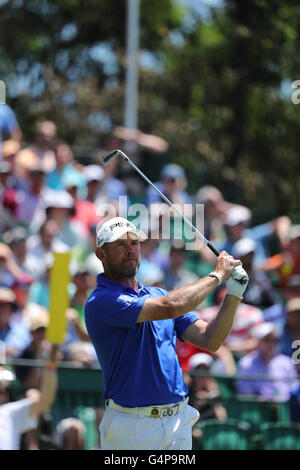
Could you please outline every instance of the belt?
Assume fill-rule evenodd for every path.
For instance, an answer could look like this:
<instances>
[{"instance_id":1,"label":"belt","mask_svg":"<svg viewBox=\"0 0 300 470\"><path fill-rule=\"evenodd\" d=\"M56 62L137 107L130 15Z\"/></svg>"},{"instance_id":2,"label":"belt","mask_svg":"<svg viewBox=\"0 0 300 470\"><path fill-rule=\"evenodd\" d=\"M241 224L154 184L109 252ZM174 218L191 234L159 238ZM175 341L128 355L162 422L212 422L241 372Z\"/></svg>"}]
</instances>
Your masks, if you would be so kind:
<instances>
[{"instance_id":1,"label":"belt","mask_svg":"<svg viewBox=\"0 0 300 470\"><path fill-rule=\"evenodd\" d=\"M187 405L189 397L187 397L182 401L177 403L173 403L166 405L155 405L143 407L134 407L130 408L121 406L117 404L111 399L106 399L105 405L116 410L120 411L124 413L133 414L139 416L146 416L154 418L162 418L174 416Z\"/></svg>"}]
</instances>

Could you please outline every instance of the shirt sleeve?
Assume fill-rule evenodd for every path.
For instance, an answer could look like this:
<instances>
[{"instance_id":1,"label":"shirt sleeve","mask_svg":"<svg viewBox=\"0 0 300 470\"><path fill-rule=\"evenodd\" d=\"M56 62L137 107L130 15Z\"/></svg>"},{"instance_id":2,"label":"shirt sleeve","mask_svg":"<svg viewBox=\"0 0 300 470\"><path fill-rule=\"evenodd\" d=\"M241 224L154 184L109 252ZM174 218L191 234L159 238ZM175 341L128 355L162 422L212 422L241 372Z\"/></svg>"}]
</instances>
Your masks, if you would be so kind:
<instances>
[{"instance_id":1,"label":"shirt sleeve","mask_svg":"<svg viewBox=\"0 0 300 470\"><path fill-rule=\"evenodd\" d=\"M9 133L18 128L18 123L13 110L7 105L3 104L2 104L0 106L2 106L1 113L2 120L1 121L1 131L4 132Z\"/></svg>"},{"instance_id":2,"label":"shirt sleeve","mask_svg":"<svg viewBox=\"0 0 300 470\"><path fill-rule=\"evenodd\" d=\"M185 329L192 323L200 319L198 315L195 313L189 312L175 319L175 329L177 338L181 340L182 341L181 337Z\"/></svg>"},{"instance_id":3,"label":"shirt sleeve","mask_svg":"<svg viewBox=\"0 0 300 470\"><path fill-rule=\"evenodd\" d=\"M253 385L257 382L249 380L248 381L244 379L240 379L237 383L237 393L240 394L244 394L251 395L255 394L255 389L254 391L255 385ZM240 360L238 364L238 375L249 375L248 367L245 366L243 360Z\"/></svg>"},{"instance_id":4,"label":"shirt sleeve","mask_svg":"<svg viewBox=\"0 0 300 470\"><path fill-rule=\"evenodd\" d=\"M30 417L30 408L32 404L31 400L28 398L26 398L9 404L11 407L11 415L14 425L14 429L17 430L21 434L37 427L37 417Z\"/></svg>"},{"instance_id":5,"label":"shirt sleeve","mask_svg":"<svg viewBox=\"0 0 300 470\"><path fill-rule=\"evenodd\" d=\"M89 324L100 324L113 327L134 328L136 324L137 319L146 299L149 298L149 294L139 298L128 294L122 293L120 294L110 292L99 295L91 295L85 305L85 319L87 328Z\"/></svg>"}]
</instances>

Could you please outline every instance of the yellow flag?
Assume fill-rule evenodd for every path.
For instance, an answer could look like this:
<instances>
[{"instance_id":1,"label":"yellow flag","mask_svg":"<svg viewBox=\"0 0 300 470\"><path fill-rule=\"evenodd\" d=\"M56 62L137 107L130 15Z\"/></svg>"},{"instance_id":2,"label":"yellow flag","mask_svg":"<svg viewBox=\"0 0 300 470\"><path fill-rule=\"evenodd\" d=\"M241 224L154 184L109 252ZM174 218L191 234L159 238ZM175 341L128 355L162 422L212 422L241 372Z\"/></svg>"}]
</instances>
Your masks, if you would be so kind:
<instances>
[{"instance_id":1,"label":"yellow flag","mask_svg":"<svg viewBox=\"0 0 300 470\"><path fill-rule=\"evenodd\" d=\"M54 252L54 262L50 274L50 301L49 312L50 320L46 335L47 340L56 345L64 342L66 330L66 311L70 302L68 290L68 285L71 281L71 277L69 269L70 259L71 255L70 252L61 252L63 253Z\"/></svg>"}]
</instances>

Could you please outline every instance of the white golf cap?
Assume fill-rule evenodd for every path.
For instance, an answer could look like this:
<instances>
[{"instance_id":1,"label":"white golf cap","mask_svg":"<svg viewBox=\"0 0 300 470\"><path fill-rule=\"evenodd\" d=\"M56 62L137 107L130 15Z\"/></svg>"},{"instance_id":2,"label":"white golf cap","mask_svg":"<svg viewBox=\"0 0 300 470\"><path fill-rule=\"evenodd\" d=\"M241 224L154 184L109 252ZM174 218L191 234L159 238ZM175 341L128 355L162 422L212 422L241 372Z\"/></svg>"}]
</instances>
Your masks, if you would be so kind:
<instances>
[{"instance_id":1,"label":"white golf cap","mask_svg":"<svg viewBox=\"0 0 300 470\"><path fill-rule=\"evenodd\" d=\"M148 238L146 234L142 231L136 228L135 225L124 218L120 217L115 217L105 222L101 227L97 228L96 233L96 246L101 248L104 244L114 242L127 233L131 233L137 236L138 241L144 241Z\"/></svg>"},{"instance_id":2,"label":"white golf cap","mask_svg":"<svg viewBox=\"0 0 300 470\"><path fill-rule=\"evenodd\" d=\"M197 353L190 357L190 358L188 362L188 366L190 370L194 369L201 365L205 365L206 367L210 368L213 362L213 358L209 354L203 353Z\"/></svg>"},{"instance_id":3,"label":"white golf cap","mask_svg":"<svg viewBox=\"0 0 300 470\"><path fill-rule=\"evenodd\" d=\"M262 323L257 325L252 328L251 329L251 334L254 338L258 339L262 339L263 338L271 333L275 334L277 338L279 334L279 332L277 326L272 322L264 322Z\"/></svg>"},{"instance_id":4,"label":"white golf cap","mask_svg":"<svg viewBox=\"0 0 300 470\"><path fill-rule=\"evenodd\" d=\"M253 239L247 238L243 238L239 240L233 245L232 252L232 253L235 258L240 258L238 257L244 256L255 251L256 247L256 243Z\"/></svg>"},{"instance_id":5,"label":"white golf cap","mask_svg":"<svg viewBox=\"0 0 300 470\"><path fill-rule=\"evenodd\" d=\"M86 180L86 182L95 181L103 181L105 177L105 172L102 167L101 167L98 165L89 165L84 168L83 173Z\"/></svg>"},{"instance_id":6,"label":"white golf cap","mask_svg":"<svg viewBox=\"0 0 300 470\"><path fill-rule=\"evenodd\" d=\"M247 223L251 218L251 211L247 208L242 206L238 206L236 207L232 207L228 212L226 218L226 222L225 220L226 225L236 225L240 223Z\"/></svg>"}]
</instances>

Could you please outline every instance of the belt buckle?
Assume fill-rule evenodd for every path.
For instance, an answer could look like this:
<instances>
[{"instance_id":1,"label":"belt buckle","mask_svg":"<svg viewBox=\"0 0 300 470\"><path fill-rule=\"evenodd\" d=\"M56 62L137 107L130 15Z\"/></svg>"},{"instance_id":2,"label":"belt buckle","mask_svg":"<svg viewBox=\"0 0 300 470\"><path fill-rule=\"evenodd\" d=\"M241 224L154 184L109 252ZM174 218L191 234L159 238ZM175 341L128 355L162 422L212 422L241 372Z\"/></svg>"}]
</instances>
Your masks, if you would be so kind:
<instances>
[{"instance_id":1,"label":"belt buckle","mask_svg":"<svg viewBox=\"0 0 300 470\"><path fill-rule=\"evenodd\" d=\"M178 413L179 409L179 403L176 404L170 407L164 407L160 409L153 407L150 414L150 417L154 418L163 417L169 417L174 416Z\"/></svg>"},{"instance_id":2,"label":"belt buckle","mask_svg":"<svg viewBox=\"0 0 300 470\"><path fill-rule=\"evenodd\" d=\"M159 409L154 407L155 408L152 408L150 415L150 417L155 418L161 417L160 416L160 411Z\"/></svg>"}]
</instances>

